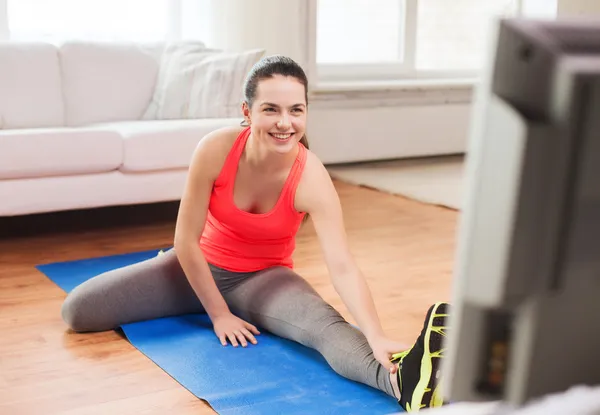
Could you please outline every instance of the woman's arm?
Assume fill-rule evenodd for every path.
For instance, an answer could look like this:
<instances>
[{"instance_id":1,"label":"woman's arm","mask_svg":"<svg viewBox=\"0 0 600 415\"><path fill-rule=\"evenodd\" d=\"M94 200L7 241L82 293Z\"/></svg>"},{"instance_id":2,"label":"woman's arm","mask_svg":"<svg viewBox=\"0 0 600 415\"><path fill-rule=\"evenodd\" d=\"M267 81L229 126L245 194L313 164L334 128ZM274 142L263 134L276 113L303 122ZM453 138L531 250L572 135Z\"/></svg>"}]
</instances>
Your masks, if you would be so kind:
<instances>
[{"instance_id":1,"label":"woman's arm","mask_svg":"<svg viewBox=\"0 0 600 415\"><path fill-rule=\"evenodd\" d=\"M174 240L175 251L182 267L191 285L211 319L230 312L214 281L206 260L198 243L205 226L211 190L218 173L216 170L218 159L215 154L218 150L218 135L214 133L206 136L200 141L193 154L177 217Z\"/></svg>"},{"instance_id":2,"label":"woman's arm","mask_svg":"<svg viewBox=\"0 0 600 415\"><path fill-rule=\"evenodd\" d=\"M199 240L203 232L207 216L209 202L213 184L221 169L231 144L225 135L232 133L225 130L219 130L208 135L201 140L194 153L191 161L187 179L180 204L175 230L174 243L175 251L184 272L193 289L213 323L215 327L215 331L222 344L226 346L226 337L236 347L239 341L243 346L247 345L246 339L256 343L252 333L258 334L258 330L253 326L233 316L215 282L207 262L199 245Z\"/></svg>"},{"instance_id":3,"label":"woman's arm","mask_svg":"<svg viewBox=\"0 0 600 415\"><path fill-rule=\"evenodd\" d=\"M346 233L343 221L343 215L338 195L328 173L322 164L312 154L307 163L303 177L297 191L297 197L298 209L303 208L311 217L334 287L350 311L365 335L371 337L382 334L382 329L369 288L363 275L352 256L348 246Z\"/></svg>"},{"instance_id":4,"label":"woman's arm","mask_svg":"<svg viewBox=\"0 0 600 415\"><path fill-rule=\"evenodd\" d=\"M297 208L306 211L312 219L317 235L334 287L346 305L373 349L377 359L389 369L393 371L393 367L389 362L390 354L400 351L394 348L404 348L402 344L387 339L383 331L369 287L363 274L357 265L349 249L340 201L338 195L327 171L320 161L312 153L307 163L303 177L297 191Z\"/></svg>"}]
</instances>

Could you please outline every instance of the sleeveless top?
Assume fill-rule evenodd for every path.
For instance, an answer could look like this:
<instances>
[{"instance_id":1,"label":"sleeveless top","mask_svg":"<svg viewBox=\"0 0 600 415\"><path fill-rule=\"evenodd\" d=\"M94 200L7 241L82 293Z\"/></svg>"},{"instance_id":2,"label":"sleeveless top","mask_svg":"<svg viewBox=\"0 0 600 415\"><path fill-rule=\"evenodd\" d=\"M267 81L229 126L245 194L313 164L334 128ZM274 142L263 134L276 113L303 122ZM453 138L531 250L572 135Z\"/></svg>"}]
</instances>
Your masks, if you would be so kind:
<instances>
[{"instance_id":1,"label":"sleeveless top","mask_svg":"<svg viewBox=\"0 0 600 415\"><path fill-rule=\"evenodd\" d=\"M214 183L210 198L205 226L199 244L207 261L216 266L234 272L252 272L275 266L293 267L292 255L295 248L295 237L305 215L294 208L295 192L305 165L307 152L306 148L300 143L298 153L274 208L266 213L250 213L238 208L234 202L233 190L239 162L250 133L250 128L246 127L238 136L227 156L221 171Z\"/></svg>"}]
</instances>

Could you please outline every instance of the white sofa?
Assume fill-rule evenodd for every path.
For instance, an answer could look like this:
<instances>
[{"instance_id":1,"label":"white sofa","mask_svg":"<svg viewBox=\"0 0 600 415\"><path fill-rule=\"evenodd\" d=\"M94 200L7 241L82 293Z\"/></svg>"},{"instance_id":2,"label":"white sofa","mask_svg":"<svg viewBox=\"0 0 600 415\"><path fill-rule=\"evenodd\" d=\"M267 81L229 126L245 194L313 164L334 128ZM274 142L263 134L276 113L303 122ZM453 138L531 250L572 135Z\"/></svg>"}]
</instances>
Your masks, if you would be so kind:
<instances>
[{"instance_id":1,"label":"white sofa","mask_svg":"<svg viewBox=\"0 0 600 415\"><path fill-rule=\"evenodd\" d=\"M7 43L0 44L0 216L12 216L53 211L178 200L181 195L191 155L199 140L209 132L221 127L240 124L241 116L211 117L196 119L146 119L147 110L153 98L165 45L144 45L109 43L70 42L58 46L42 43Z\"/></svg>"}]
</instances>

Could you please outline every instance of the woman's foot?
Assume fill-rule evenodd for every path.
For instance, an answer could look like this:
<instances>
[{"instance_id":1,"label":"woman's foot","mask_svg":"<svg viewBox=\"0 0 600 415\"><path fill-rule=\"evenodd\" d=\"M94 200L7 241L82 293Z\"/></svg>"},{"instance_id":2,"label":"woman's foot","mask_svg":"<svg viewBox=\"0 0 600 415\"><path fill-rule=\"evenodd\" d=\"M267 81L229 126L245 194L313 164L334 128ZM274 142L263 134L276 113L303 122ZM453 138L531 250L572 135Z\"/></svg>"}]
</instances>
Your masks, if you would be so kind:
<instances>
[{"instance_id":1,"label":"woman's foot","mask_svg":"<svg viewBox=\"0 0 600 415\"><path fill-rule=\"evenodd\" d=\"M439 387L441 379L440 366L444 352L443 345L447 330L447 318L449 310L449 303L436 303L430 307L427 313L422 331L412 348L406 351L393 355L392 361L398 364L398 371L393 376L392 384L394 391L399 393L399 403L407 412L416 412L422 408L443 406L443 397Z\"/></svg>"}]
</instances>

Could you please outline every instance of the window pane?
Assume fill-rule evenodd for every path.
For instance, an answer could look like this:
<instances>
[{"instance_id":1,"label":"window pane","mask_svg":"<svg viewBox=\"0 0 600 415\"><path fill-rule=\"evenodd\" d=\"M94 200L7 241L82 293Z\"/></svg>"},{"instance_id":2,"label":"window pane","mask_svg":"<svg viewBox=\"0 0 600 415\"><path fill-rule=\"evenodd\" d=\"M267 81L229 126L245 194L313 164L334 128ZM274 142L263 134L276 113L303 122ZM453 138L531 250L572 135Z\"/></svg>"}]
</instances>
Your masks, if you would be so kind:
<instances>
[{"instance_id":1,"label":"window pane","mask_svg":"<svg viewBox=\"0 0 600 415\"><path fill-rule=\"evenodd\" d=\"M12 40L41 40L53 42L69 39L100 40L155 41L164 39L167 33L169 25L169 19L168 0L98 0L94 1L86 0L8 0L8 19L10 36Z\"/></svg>"},{"instance_id":2,"label":"window pane","mask_svg":"<svg viewBox=\"0 0 600 415\"><path fill-rule=\"evenodd\" d=\"M399 0L318 0L317 23L317 63L371 63L396 61L400 59L401 22L403 3Z\"/></svg>"},{"instance_id":3,"label":"window pane","mask_svg":"<svg viewBox=\"0 0 600 415\"><path fill-rule=\"evenodd\" d=\"M522 15L525 17L530 18L551 19L556 18L557 12L557 0L522 0Z\"/></svg>"},{"instance_id":4,"label":"window pane","mask_svg":"<svg viewBox=\"0 0 600 415\"><path fill-rule=\"evenodd\" d=\"M416 69L437 70L475 70L481 68L485 57L485 48L488 44L489 33L492 17L503 16L514 16L517 12L518 2L513 0L418 0L418 9L416 45Z\"/></svg>"}]
</instances>

